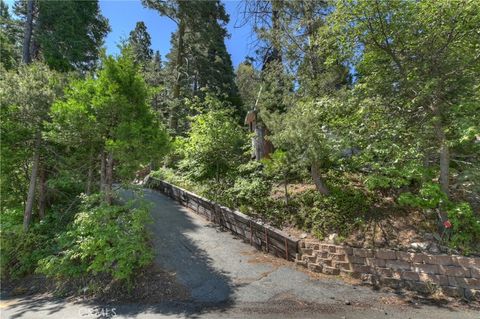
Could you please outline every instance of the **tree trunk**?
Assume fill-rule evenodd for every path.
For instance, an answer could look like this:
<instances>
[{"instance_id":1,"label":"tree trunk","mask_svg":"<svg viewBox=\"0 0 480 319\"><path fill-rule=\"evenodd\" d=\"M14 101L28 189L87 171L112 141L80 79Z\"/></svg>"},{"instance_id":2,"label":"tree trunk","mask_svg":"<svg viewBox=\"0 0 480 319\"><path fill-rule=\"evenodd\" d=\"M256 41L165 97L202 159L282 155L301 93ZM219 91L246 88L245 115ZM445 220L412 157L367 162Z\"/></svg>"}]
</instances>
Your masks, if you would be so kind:
<instances>
[{"instance_id":1,"label":"tree trunk","mask_svg":"<svg viewBox=\"0 0 480 319\"><path fill-rule=\"evenodd\" d=\"M176 77L173 92L173 106L171 109L169 117L169 126L175 133L178 128L178 121L179 103L180 93L182 81L182 73L184 52L184 40L185 28L186 28L184 19L180 18L178 33L177 53L176 60Z\"/></svg>"},{"instance_id":2,"label":"tree trunk","mask_svg":"<svg viewBox=\"0 0 480 319\"><path fill-rule=\"evenodd\" d=\"M100 155L101 162L100 171L100 190L101 192L105 192L106 178L106 156L105 151L102 150L102 151Z\"/></svg>"},{"instance_id":3,"label":"tree trunk","mask_svg":"<svg viewBox=\"0 0 480 319\"><path fill-rule=\"evenodd\" d=\"M289 201L288 186L287 175L285 172L284 177L284 185L285 199L285 203L288 208L289 205Z\"/></svg>"},{"instance_id":4,"label":"tree trunk","mask_svg":"<svg viewBox=\"0 0 480 319\"><path fill-rule=\"evenodd\" d=\"M47 193L46 172L45 164L41 165L40 164L39 177L39 211L38 209L40 220L44 219L45 216L46 204Z\"/></svg>"},{"instance_id":5,"label":"tree trunk","mask_svg":"<svg viewBox=\"0 0 480 319\"><path fill-rule=\"evenodd\" d=\"M30 176L29 190L28 191L24 214L24 218L23 227L24 231L28 230L32 217L32 213L35 196L35 190L37 177L38 169L40 158L41 136L41 132L37 131L35 138L34 152L33 159L32 158L33 163L32 170Z\"/></svg>"},{"instance_id":6,"label":"tree trunk","mask_svg":"<svg viewBox=\"0 0 480 319\"><path fill-rule=\"evenodd\" d=\"M446 138L443 126L440 118L438 118L435 124L435 129L437 137L439 149L439 158L440 172L439 181L441 190L446 194L447 198L449 197L449 172L450 160L449 149ZM448 219L448 216L444 209L440 207L439 213L441 221L444 221Z\"/></svg>"},{"instance_id":7,"label":"tree trunk","mask_svg":"<svg viewBox=\"0 0 480 319\"><path fill-rule=\"evenodd\" d=\"M281 30L280 21L280 11L282 6L282 2L277 0L273 0L272 3L272 33L273 33L271 57L271 61L280 62L282 60L280 52L281 52L281 46L280 42L281 42L280 34Z\"/></svg>"},{"instance_id":8,"label":"tree trunk","mask_svg":"<svg viewBox=\"0 0 480 319\"><path fill-rule=\"evenodd\" d=\"M25 24L25 28L23 46L22 62L26 64L32 63L31 62L31 51L30 53L31 46L31 42L33 26L33 18L34 0L28 0L27 7L27 16Z\"/></svg>"},{"instance_id":9,"label":"tree trunk","mask_svg":"<svg viewBox=\"0 0 480 319\"><path fill-rule=\"evenodd\" d=\"M94 161L94 156L93 147L90 152L89 161L88 174L87 178L86 191L85 190L86 195L90 195L93 181L93 177Z\"/></svg>"},{"instance_id":10,"label":"tree trunk","mask_svg":"<svg viewBox=\"0 0 480 319\"><path fill-rule=\"evenodd\" d=\"M437 136L439 144L440 150L439 148L440 158L440 186L442 191L449 197L449 174L450 158L449 149L446 138L443 128L440 123L437 128Z\"/></svg>"},{"instance_id":11,"label":"tree trunk","mask_svg":"<svg viewBox=\"0 0 480 319\"><path fill-rule=\"evenodd\" d=\"M112 190L113 178L113 154L111 151L108 153L108 157L106 169L106 183L105 196L106 202L110 205L112 204L113 196Z\"/></svg>"},{"instance_id":12,"label":"tree trunk","mask_svg":"<svg viewBox=\"0 0 480 319\"><path fill-rule=\"evenodd\" d=\"M331 193L324 183L319 173L318 163L314 162L311 166L311 176L316 187L316 188L321 194L328 195Z\"/></svg>"}]
</instances>

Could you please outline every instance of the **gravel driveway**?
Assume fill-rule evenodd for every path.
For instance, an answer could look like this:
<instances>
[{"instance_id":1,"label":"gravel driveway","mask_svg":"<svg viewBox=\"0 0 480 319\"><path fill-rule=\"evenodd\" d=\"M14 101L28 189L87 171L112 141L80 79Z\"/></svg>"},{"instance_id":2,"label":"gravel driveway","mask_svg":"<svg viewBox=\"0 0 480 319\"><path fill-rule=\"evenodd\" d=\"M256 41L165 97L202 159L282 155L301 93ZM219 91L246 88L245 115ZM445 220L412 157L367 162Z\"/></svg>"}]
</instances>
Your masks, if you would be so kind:
<instances>
[{"instance_id":1,"label":"gravel driveway","mask_svg":"<svg viewBox=\"0 0 480 319\"><path fill-rule=\"evenodd\" d=\"M150 227L153 233L156 257L155 262L161 267L176 274L178 282L190 290L190 300L186 302L173 302L157 304L95 304L38 297L15 299L3 299L0 304L1 318L162 318L166 317L217 318L403 318L469 318L480 319L480 312L464 307L431 305L409 301L405 297L388 292L375 291L371 288L347 283L336 277L318 276L314 277L291 263L262 253L171 200L163 195L151 190L145 190L145 198L153 203L151 211L154 222Z\"/></svg>"}]
</instances>

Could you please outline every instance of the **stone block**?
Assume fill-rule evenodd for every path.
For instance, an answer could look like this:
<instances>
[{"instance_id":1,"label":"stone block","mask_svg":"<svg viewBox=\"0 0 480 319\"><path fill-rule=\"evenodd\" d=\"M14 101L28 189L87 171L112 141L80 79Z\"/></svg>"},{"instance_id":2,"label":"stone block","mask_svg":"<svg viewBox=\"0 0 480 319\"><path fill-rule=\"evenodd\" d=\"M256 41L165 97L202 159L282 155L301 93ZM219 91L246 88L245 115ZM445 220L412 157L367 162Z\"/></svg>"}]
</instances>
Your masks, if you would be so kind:
<instances>
[{"instance_id":1,"label":"stone block","mask_svg":"<svg viewBox=\"0 0 480 319\"><path fill-rule=\"evenodd\" d=\"M355 264L351 264L351 270L356 272L363 273L372 273L372 268L370 266Z\"/></svg>"},{"instance_id":2,"label":"stone block","mask_svg":"<svg viewBox=\"0 0 480 319\"><path fill-rule=\"evenodd\" d=\"M418 273L417 272L409 271L404 271L402 272L401 273L401 279L412 281L420 281L420 277Z\"/></svg>"},{"instance_id":3,"label":"stone block","mask_svg":"<svg viewBox=\"0 0 480 319\"><path fill-rule=\"evenodd\" d=\"M330 251L329 249L330 245L326 244L321 244L320 247L320 251L328 252Z\"/></svg>"},{"instance_id":4,"label":"stone block","mask_svg":"<svg viewBox=\"0 0 480 319\"><path fill-rule=\"evenodd\" d=\"M309 263L308 265L308 269L311 271L319 273L322 272L323 266L321 264Z\"/></svg>"},{"instance_id":5,"label":"stone block","mask_svg":"<svg viewBox=\"0 0 480 319\"><path fill-rule=\"evenodd\" d=\"M395 260L397 259L396 252L392 250L380 249L375 252L375 258L390 260Z\"/></svg>"},{"instance_id":6,"label":"stone block","mask_svg":"<svg viewBox=\"0 0 480 319\"><path fill-rule=\"evenodd\" d=\"M420 281L425 282L430 282L434 283L438 285L444 286L448 286L449 284L448 276L443 275L439 275L424 273L418 273L419 275Z\"/></svg>"},{"instance_id":7,"label":"stone block","mask_svg":"<svg viewBox=\"0 0 480 319\"><path fill-rule=\"evenodd\" d=\"M361 274L357 272L352 271L350 270L340 269L340 275L350 277L355 279L359 279L361 278Z\"/></svg>"},{"instance_id":8,"label":"stone block","mask_svg":"<svg viewBox=\"0 0 480 319\"><path fill-rule=\"evenodd\" d=\"M339 269L332 267L324 266L322 272L323 273L329 275L339 275L340 273L340 269Z\"/></svg>"},{"instance_id":9,"label":"stone block","mask_svg":"<svg viewBox=\"0 0 480 319\"><path fill-rule=\"evenodd\" d=\"M405 280L404 283L406 288L423 294L432 294L439 289L439 286L428 282L412 281Z\"/></svg>"},{"instance_id":10,"label":"stone block","mask_svg":"<svg viewBox=\"0 0 480 319\"><path fill-rule=\"evenodd\" d=\"M471 273L471 277L474 278L480 278L480 266L479 268L475 267L471 267L473 268L470 268Z\"/></svg>"},{"instance_id":11,"label":"stone block","mask_svg":"<svg viewBox=\"0 0 480 319\"><path fill-rule=\"evenodd\" d=\"M451 256L445 255L425 255L424 259L424 263L428 264L445 265L454 265L455 262L454 261Z\"/></svg>"},{"instance_id":12,"label":"stone block","mask_svg":"<svg viewBox=\"0 0 480 319\"><path fill-rule=\"evenodd\" d=\"M328 254L327 258L332 260L333 261L345 261L346 257L346 255L344 254L335 253L332 253Z\"/></svg>"},{"instance_id":13,"label":"stone block","mask_svg":"<svg viewBox=\"0 0 480 319\"><path fill-rule=\"evenodd\" d=\"M411 262L413 261L413 257L414 253L399 251L397 251L396 254L398 260L407 261L407 262ZM421 260L420 261L421 263Z\"/></svg>"},{"instance_id":14,"label":"stone block","mask_svg":"<svg viewBox=\"0 0 480 319\"><path fill-rule=\"evenodd\" d=\"M316 262L325 266L332 267L332 260L329 259L317 258Z\"/></svg>"},{"instance_id":15,"label":"stone block","mask_svg":"<svg viewBox=\"0 0 480 319\"><path fill-rule=\"evenodd\" d=\"M300 260L295 260L295 264L298 266L304 267L306 268L308 264L306 261Z\"/></svg>"},{"instance_id":16,"label":"stone block","mask_svg":"<svg viewBox=\"0 0 480 319\"><path fill-rule=\"evenodd\" d=\"M353 248L353 254L354 256L363 257L370 257L370 258L374 256L374 254L373 250L360 248Z\"/></svg>"},{"instance_id":17,"label":"stone block","mask_svg":"<svg viewBox=\"0 0 480 319\"><path fill-rule=\"evenodd\" d=\"M351 264L347 262L341 261L333 261L332 266L339 269L347 270L351 270Z\"/></svg>"},{"instance_id":18,"label":"stone block","mask_svg":"<svg viewBox=\"0 0 480 319\"><path fill-rule=\"evenodd\" d=\"M302 255L302 260L308 262L312 262L312 263L316 262L317 258L315 255Z\"/></svg>"},{"instance_id":19,"label":"stone block","mask_svg":"<svg viewBox=\"0 0 480 319\"><path fill-rule=\"evenodd\" d=\"M306 244L306 248L308 248L314 250L319 250L319 249L320 244L319 243L311 242L307 242Z\"/></svg>"},{"instance_id":20,"label":"stone block","mask_svg":"<svg viewBox=\"0 0 480 319\"><path fill-rule=\"evenodd\" d=\"M376 268L375 271L375 273L382 277L392 277L393 275L393 271L391 269L387 268Z\"/></svg>"},{"instance_id":21,"label":"stone block","mask_svg":"<svg viewBox=\"0 0 480 319\"><path fill-rule=\"evenodd\" d=\"M439 270L439 273L444 275L458 277L471 277L471 273L470 269L464 267L454 266L450 266L440 265L438 266Z\"/></svg>"},{"instance_id":22,"label":"stone block","mask_svg":"<svg viewBox=\"0 0 480 319\"><path fill-rule=\"evenodd\" d=\"M328 258L329 253L325 251L321 251L316 255L321 258L326 259Z\"/></svg>"},{"instance_id":23,"label":"stone block","mask_svg":"<svg viewBox=\"0 0 480 319\"><path fill-rule=\"evenodd\" d=\"M300 251L301 254L308 255L312 255L313 253L313 249L309 248L301 248Z\"/></svg>"},{"instance_id":24,"label":"stone block","mask_svg":"<svg viewBox=\"0 0 480 319\"><path fill-rule=\"evenodd\" d=\"M366 258L366 260L365 264L374 267L382 267L382 268L386 267L386 261L385 259L373 258Z\"/></svg>"},{"instance_id":25,"label":"stone block","mask_svg":"<svg viewBox=\"0 0 480 319\"><path fill-rule=\"evenodd\" d=\"M409 270L411 269L411 265L409 262L398 260L387 260L386 263L386 267L395 270Z\"/></svg>"},{"instance_id":26,"label":"stone block","mask_svg":"<svg viewBox=\"0 0 480 319\"><path fill-rule=\"evenodd\" d=\"M472 257L471 257L456 256L451 258L454 259L455 264L456 264L459 266L470 268L480 268L480 258Z\"/></svg>"},{"instance_id":27,"label":"stone block","mask_svg":"<svg viewBox=\"0 0 480 319\"><path fill-rule=\"evenodd\" d=\"M353 255L347 255L346 258L348 262L355 264L366 264L366 259L365 257L361 257Z\"/></svg>"},{"instance_id":28,"label":"stone block","mask_svg":"<svg viewBox=\"0 0 480 319\"><path fill-rule=\"evenodd\" d=\"M336 252L339 253L347 255L351 255L353 254L353 250L352 247L344 246L340 246L336 248Z\"/></svg>"},{"instance_id":29,"label":"stone block","mask_svg":"<svg viewBox=\"0 0 480 319\"><path fill-rule=\"evenodd\" d=\"M474 278L469 278L457 277L449 276L448 278L449 286L455 286L465 288L476 289L480 289L480 279Z\"/></svg>"},{"instance_id":30,"label":"stone block","mask_svg":"<svg viewBox=\"0 0 480 319\"><path fill-rule=\"evenodd\" d=\"M448 286L442 286L441 289L444 295L451 297L457 298L462 297L464 293L463 288Z\"/></svg>"},{"instance_id":31,"label":"stone block","mask_svg":"<svg viewBox=\"0 0 480 319\"><path fill-rule=\"evenodd\" d=\"M402 280L393 278L382 277L378 279L379 283L383 286L387 286L391 288L397 289L402 287L403 285L403 284Z\"/></svg>"},{"instance_id":32,"label":"stone block","mask_svg":"<svg viewBox=\"0 0 480 319\"><path fill-rule=\"evenodd\" d=\"M437 265L425 264L421 264L413 263L412 266L412 270L416 272L423 273L434 274L438 274L439 272L439 266Z\"/></svg>"},{"instance_id":33,"label":"stone block","mask_svg":"<svg viewBox=\"0 0 480 319\"><path fill-rule=\"evenodd\" d=\"M337 251L337 246L335 245L329 245L328 250L330 253L336 253Z\"/></svg>"}]
</instances>

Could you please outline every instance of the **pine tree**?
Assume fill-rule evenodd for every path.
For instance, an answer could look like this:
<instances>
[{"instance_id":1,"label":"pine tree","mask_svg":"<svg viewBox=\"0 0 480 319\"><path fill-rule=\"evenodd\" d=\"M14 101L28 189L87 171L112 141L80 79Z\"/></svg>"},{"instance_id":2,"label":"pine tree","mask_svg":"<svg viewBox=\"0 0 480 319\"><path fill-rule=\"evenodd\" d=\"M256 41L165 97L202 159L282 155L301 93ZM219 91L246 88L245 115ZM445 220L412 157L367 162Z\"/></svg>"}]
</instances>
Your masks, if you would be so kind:
<instances>
[{"instance_id":1,"label":"pine tree","mask_svg":"<svg viewBox=\"0 0 480 319\"><path fill-rule=\"evenodd\" d=\"M147 28L143 21L141 21L136 23L135 29L130 32L129 40L128 41L132 48L134 57L136 63L138 63L143 66L150 62L153 56L153 50L150 48L151 44L151 38L147 30Z\"/></svg>"},{"instance_id":2,"label":"pine tree","mask_svg":"<svg viewBox=\"0 0 480 319\"><path fill-rule=\"evenodd\" d=\"M14 68L18 64L20 60L20 47L19 43L21 38L22 31L19 22L10 15L8 5L2 0L0 0L0 61L7 70Z\"/></svg>"},{"instance_id":3,"label":"pine tree","mask_svg":"<svg viewBox=\"0 0 480 319\"><path fill-rule=\"evenodd\" d=\"M229 18L222 3L218 1L177 1L141 0L145 6L158 10L160 14L171 18L178 26L177 31L172 34L171 50L167 56L168 61L166 69L166 76L170 85L167 88L170 96L169 127L176 132L179 127L179 120L186 115L186 111L182 106L181 99L187 97L205 97L205 91L211 92L236 104L240 104L238 93L234 80L234 72L230 56L227 51L224 41L228 34L225 28Z\"/></svg>"},{"instance_id":4,"label":"pine tree","mask_svg":"<svg viewBox=\"0 0 480 319\"><path fill-rule=\"evenodd\" d=\"M109 30L108 21L101 15L98 0L76 1L54 1L40 0L36 1L19 0L15 3L14 12L25 23L25 28L23 60L27 61L43 59L51 68L60 71L80 70L85 71L93 68L99 57L99 52L103 43L103 39Z\"/></svg>"}]
</instances>

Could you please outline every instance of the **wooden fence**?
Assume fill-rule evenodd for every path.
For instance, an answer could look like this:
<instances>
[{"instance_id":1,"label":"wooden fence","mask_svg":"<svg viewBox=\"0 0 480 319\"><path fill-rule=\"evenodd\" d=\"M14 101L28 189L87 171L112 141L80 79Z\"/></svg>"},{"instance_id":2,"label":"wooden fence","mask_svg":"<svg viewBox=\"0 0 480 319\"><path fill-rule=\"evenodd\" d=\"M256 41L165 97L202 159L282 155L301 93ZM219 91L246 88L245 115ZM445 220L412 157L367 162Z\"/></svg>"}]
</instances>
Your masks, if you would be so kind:
<instances>
[{"instance_id":1,"label":"wooden fence","mask_svg":"<svg viewBox=\"0 0 480 319\"><path fill-rule=\"evenodd\" d=\"M299 241L298 239L264 223L254 219L242 213L223 206L183 189L169 183L152 177L148 177L145 186L158 191L170 197L186 207L203 216L208 220L227 229L237 236L242 238L246 242L259 249L274 255L291 261L295 260L296 255L299 251Z\"/></svg>"}]
</instances>

